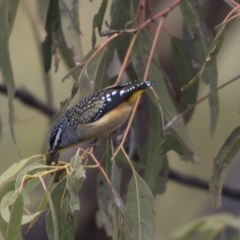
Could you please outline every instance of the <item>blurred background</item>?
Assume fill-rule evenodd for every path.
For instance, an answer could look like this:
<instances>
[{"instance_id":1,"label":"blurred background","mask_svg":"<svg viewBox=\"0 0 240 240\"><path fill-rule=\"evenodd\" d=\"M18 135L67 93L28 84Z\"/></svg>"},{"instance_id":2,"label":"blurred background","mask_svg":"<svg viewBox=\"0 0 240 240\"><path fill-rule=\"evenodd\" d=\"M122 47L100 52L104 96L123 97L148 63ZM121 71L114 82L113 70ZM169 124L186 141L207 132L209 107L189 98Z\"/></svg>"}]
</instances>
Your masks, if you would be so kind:
<instances>
[{"instance_id":1,"label":"blurred background","mask_svg":"<svg viewBox=\"0 0 240 240\"><path fill-rule=\"evenodd\" d=\"M16 86L18 88L25 88L46 103L46 94L44 80L51 81L53 94L53 106L59 109L59 102L70 96L72 85L71 80L61 81L69 70L61 58L57 72L52 67L48 74L44 73L42 61L41 45L46 35L44 27L46 12L41 10L48 1L26 0L20 0L15 21L10 38L10 53ZM213 136L209 134L210 122L208 101L204 101L196 107L192 118L187 127L200 159L200 163L195 165L181 161L175 152L169 153L170 168L187 175L198 177L207 181L211 175L213 160L221 146L234 128L239 125L240 97L239 93L240 81L236 81L219 91L220 105L220 110L217 128ZM12 140L8 120L8 107L6 95L0 94L0 114L2 125L2 131L0 145L0 174L13 164L21 159L29 157L38 153L46 153L48 142L48 136L50 125L48 117L37 111L24 105L16 99L14 103L15 109L14 128L17 143L16 147ZM239 215L240 209L239 202L225 198L223 198L222 209L218 210L213 209L210 197L208 192L180 184L169 180L165 194L156 196L156 209L157 213L156 224L156 240L163 239L169 239L172 232L192 220L205 215L224 211ZM104 229L96 230L95 221L95 213L97 209L96 200L96 176L97 170L88 170L86 183L80 192L81 209L79 213L79 225L76 235L76 239L110 239L105 236ZM228 24L223 46L217 58L219 78L219 85L238 75L240 70L240 20L236 19ZM164 26L159 39L158 50L162 66L173 83L177 79L172 60L169 34L181 37L182 21L180 10L176 8L168 16L164 22ZM88 53L91 49L92 20L99 8L101 1L83 1L79 0L81 38L84 54ZM221 23L231 9L225 1L207 1L201 1L208 26L215 35L214 27ZM238 155L228 169L225 182L227 186L240 190L239 177L240 166ZM44 220L44 215L31 231L27 233L24 239L46 239ZM155 1L153 3L153 14L168 6L172 1ZM208 87L201 82L199 90L198 99L208 94ZM31 197L33 202L38 203L42 195L42 189ZM64 151L63 157L69 158L74 154L76 149ZM149 29L150 33L154 33L155 27L153 23ZM97 46L105 40L97 37ZM106 18L110 22L110 12L108 8ZM76 96L71 103L79 101ZM19 156L17 147L20 151L21 157ZM35 209L32 205L30 208Z\"/></svg>"}]
</instances>

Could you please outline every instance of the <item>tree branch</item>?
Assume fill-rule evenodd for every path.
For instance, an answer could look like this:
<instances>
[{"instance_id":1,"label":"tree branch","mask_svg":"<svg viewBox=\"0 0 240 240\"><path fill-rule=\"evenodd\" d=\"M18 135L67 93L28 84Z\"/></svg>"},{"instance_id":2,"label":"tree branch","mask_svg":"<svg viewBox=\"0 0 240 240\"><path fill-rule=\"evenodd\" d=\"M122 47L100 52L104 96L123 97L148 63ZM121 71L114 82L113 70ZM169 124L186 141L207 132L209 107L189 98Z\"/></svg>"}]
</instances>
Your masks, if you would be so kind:
<instances>
[{"instance_id":1,"label":"tree branch","mask_svg":"<svg viewBox=\"0 0 240 240\"><path fill-rule=\"evenodd\" d=\"M177 182L178 183L189 186L201 189L208 191L209 190L209 186L207 181L195 177L184 175L182 174L172 170L170 170L169 174L169 178L172 180ZM226 186L223 186L222 189L222 194L225 198L226 197L230 198L234 200L240 201L240 191L236 190Z\"/></svg>"},{"instance_id":2,"label":"tree branch","mask_svg":"<svg viewBox=\"0 0 240 240\"><path fill-rule=\"evenodd\" d=\"M56 110L40 100L36 98L33 94L26 90L22 88L20 89L16 89L15 97L23 103L31 107L40 111L49 117L51 117L56 111ZM208 191L209 187L208 182L204 180L195 177L184 175L175 171L171 170L170 169L169 175L169 179L181 184L201 189ZM222 191L222 196L230 198L234 200L240 201L240 191L231 188L226 186L223 186ZM5 86L4 85L0 83L0 93L7 94L7 91Z\"/></svg>"},{"instance_id":3,"label":"tree branch","mask_svg":"<svg viewBox=\"0 0 240 240\"><path fill-rule=\"evenodd\" d=\"M56 110L47 104L36 98L33 94L26 90L22 88L18 89L17 88L15 94L15 98L16 98L28 106L29 106L40 111L50 117L56 112ZM4 94L7 94L7 91L6 86L0 83L0 92Z\"/></svg>"}]
</instances>

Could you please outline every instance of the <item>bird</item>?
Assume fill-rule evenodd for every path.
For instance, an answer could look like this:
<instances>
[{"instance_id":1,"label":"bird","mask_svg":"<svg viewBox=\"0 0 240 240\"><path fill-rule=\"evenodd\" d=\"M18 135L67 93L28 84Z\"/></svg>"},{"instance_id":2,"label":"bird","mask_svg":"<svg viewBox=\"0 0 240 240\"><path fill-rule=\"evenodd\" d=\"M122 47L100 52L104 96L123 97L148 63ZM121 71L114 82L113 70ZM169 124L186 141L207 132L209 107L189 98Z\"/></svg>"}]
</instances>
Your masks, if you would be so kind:
<instances>
[{"instance_id":1,"label":"bird","mask_svg":"<svg viewBox=\"0 0 240 240\"><path fill-rule=\"evenodd\" d=\"M141 83L138 79L134 81L126 83L125 84L109 87L94 93L83 99L70 108L65 113L55 124L50 131L49 140L50 149L48 150L50 157L64 149L65 149L89 140L95 139L105 134L111 133L121 127L128 118L138 97L148 88L154 85L152 81L150 80Z\"/></svg>"}]
</instances>

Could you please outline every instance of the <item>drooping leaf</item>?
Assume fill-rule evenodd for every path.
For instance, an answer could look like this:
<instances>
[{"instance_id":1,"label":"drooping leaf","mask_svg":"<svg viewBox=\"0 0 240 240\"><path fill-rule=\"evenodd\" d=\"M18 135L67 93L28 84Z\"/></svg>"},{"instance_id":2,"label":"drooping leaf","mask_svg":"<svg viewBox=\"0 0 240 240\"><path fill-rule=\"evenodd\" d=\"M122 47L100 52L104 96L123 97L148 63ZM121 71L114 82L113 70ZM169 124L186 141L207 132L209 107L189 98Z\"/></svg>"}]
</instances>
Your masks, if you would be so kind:
<instances>
[{"instance_id":1,"label":"drooping leaf","mask_svg":"<svg viewBox=\"0 0 240 240\"><path fill-rule=\"evenodd\" d=\"M98 214L98 224L102 225L104 223L102 222L107 222L106 227L108 228L107 232L112 232L113 225L114 207L113 208L114 205L112 197L111 190L107 182L102 173L99 173L97 179L97 187L98 201L99 207L102 212L99 216Z\"/></svg>"},{"instance_id":2,"label":"drooping leaf","mask_svg":"<svg viewBox=\"0 0 240 240\"><path fill-rule=\"evenodd\" d=\"M177 72L181 85L182 86L186 85L197 73L197 69L193 67L192 62L192 60L190 56L186 50L185 47L183 40L180 39L172 36L171 38L171 42L173 58L174 62ZM196 102L197 98L198 88L199 83L197 82L196 82L189 88L182 92L182 94L180 102L180 110L183 111L190 105ZM184 116L185 123L187 123L190 119L193 113L194 109L193 107L193 109L187 112Z\"/></svg>"},{"instance_id":3,"label":"drooping leaf","mask_svg":"<svg viewBox=\"0 0 240 240\"><path fill-rule=\"evenodd\" d=\"M7 193L2 197L1 204L0 209L1 207L1 215L4 220L9 223L11 218L11 210L9 207L13 205L16 201L20 194L22 198L23 195L19 193L16 189L15 191L11 191ZM21 222L22 225L30 222L42 212L35 212L37 213L26 214L22 214L21 220L20 224ZM24 202L21 204L24 205Z\"/></svg>"},{"instance_id":4,"label":"drooping leaf","mask_svg":"<svg viewBox=\"0 0 240 240\"><path fill-rule=\"evenodd\" d=\"M6 181L12 177L17 173L24 167L26 163L30 161L33 158L26 158L28 159L23 159L18 163L13 164L13 165L6 170L0 177L0 184L4 183Z\"/></svg>"},{"instance_id":5,"label":"drooping leaf","mask_svg":"<svg viewBox=\"0 0 240 240\"><path fill-rule=\"evenodd\" d=\"M8 7L8 0L2 0L0 6L0 57L0 78L3 79L7 88L8 101L9 115L9 121L12 138L14 142L15 143L16 143L14 133L13 125L14 109L13 100L15 92L15 86L13 73L11 63L9 51L9 38Z\"/></svg>"},{"instance_id":6,"label":"drooping leaf","mask_svg":"<svg viewBox=\"0 0 240 240\"><path fill-rule=\"evenodd\" d=\"M119 230L120 228L125 240L126 239L132 240L134 239L132 233L132 225L130 221L130 217L128 212L121 197L120 196L113 187L112 189L112 194L113 200L115 207L115 220L118 219L118 228ZM120 225L119 222L122 223L120 227Z\"/></svg>"},{"instance_id":7,"label":"drooping leaf","mask_svg":"<svg viewBox=\"0 0 240 240\"><path fill-rule=\"evenodd\" d=\"M20 225L22 220L23 208L23 204L21 195L19 195L14 203L12 208L11 210L10 219L8 225L6 236L6 239L10 240L14 240L17 239L20 234L21 236L21 232Z\"/></svg>"},{"instance_id":8,"label":"drooping leaf","mask_svg":"<svg viewBox=\"0 0 240 240\"><path fill-rule=\"evenodd\" d=\"M8 24L9 24L8 26L9 34L11 33L15 19L17 11L19 4L19 0L11 0L9 1L8 2Z\"/></svg>"},{"instance_id":9,"label":"drooping leaf","mask_svg":"<svg viewBox=\"0 0 240 240\"><path fill-rule=\"evenodd\" d=\"M213 171L213 175L210 179L209 185L214 207L217 208L221 207L221 194L224 175L226 168L228 165L234 158L239 151L240 149L240 127L236 127L238 128L234 129L220 149L214 161Z\"/></svg>"},{"instance_id":10,"label":"drooping leaf","mask_svg":"<svg viewBox=\"0 0 240 240\"><path fill-rule=\"evenodd\" d=\"M83 54L82 47L80 39L80 33L81 35L79 24L79 19L78 10L79 4L78 6L78 1L73 1L69 0L61 1L63 0L59 1L59 11L60 13L61 25L64 37L68 48L72 50L74 57L73 57L75 64L75 65L79 65L81 62Z\"/></svg>"},{"instance_id":11,"label":"drooping leaf","mask_svg":"<svg viewBox=\"0 0 240 240\"><path fill-rule=\"evenodd\" d=\"M47 166L39 163L34 163L29 166L23 169L18 175L16 179L16 182L15 189L18 189L20 186L22 182L23 177L28 173L35 170L40 170L40 169L44 170L48 167Z\"/></svg>"},{"instance_id":12,"label":"drooping leaf","mask_svg":"<svg viewBox=\"0 0 240 240\"><path fill-rule=\"evenodd\" d=\"M200 69L205 62L208 56L211 46L213 39L205 24L202 12L199 4L197 0L190 0L184 1L179 5L183 14L184 20L184 27L185 31L184 38L186 37L187 47L192 50L192 63ZM197 78L201 77L205 83L210 85L209 101L210 109L211 120L210 125L210 132L213 133L216 127L217 122L218 118L219 107L219 103L217 87L218 78L216 58L214 61L212 57L211 65L203 71L200 70L201 74L196 75ZM188 38L190 33L191 39L187 41Z\"/></svg>"},{"instance_id":13,"label":"drooping leaf","mask_svg":"<svg viewBox=\"0 0 240 240\"><path fill-rule=\"evenodd\" d=\"M97 78L96 78L94 87L94 91L97 91L106 87L110 85L109 80L108 71L110 64L112 61L114 56L114 52L119 43L119 37L111 41L107 46L103 52L101 60L96 73ZM127 22L129 18L129 13L130 1L126 0L121 0L123 1L115 1L113 5L112 12L112 18L110 26L110 29L113 30L124 29Z\"/></svg>"},{"instance_id":14,"label":"drooping leaf","mask_svg":"<svg viewBox=\"0 0 240 240\"><path fill-rule=\"evenodd\" d=\"M45 27L46 33L47 33L44 41L42 44L43 55L44 59L43 58L44 68L45 72L48 72L50 70L52 62L52 54L56 54L57 48L58 46L59 48L59 41L62 36L62 33L60 21L59 8L58 0L50 0L48 9L47 14Z\"/></svg>"},{"instance_id":15,"label":"drooping leaf","mask_svg":"<svg viewBox=\"0 0 240 240\"><path fill-rule=\"evenodd\" d=\"M47 189L45 192L48 202L49 206L49 210L46 216L46 227L47 231L48 239L53 240L53 239L56 240L60 239L59 234L59 228L60 228L58 219L57 218L56 211L50 194ZM48 217L48 215L51 215L51 217Z\"/></svg>"},{"instance_id":16,"label":"drooping leaf","mask_svg":"<svg viewBox=\"0 0 240 240\"><path fill-rule=\"evenodd\" d=\"M220 233L226 228L228 227L232 227L237 229L239 228L238 224L234 224L240 220L234 216L230 214L212 214L214 215L205 216L190 222L182 226L171 234L171 239L177 240L188 239L193 239L191 238L204 240L209 239L216 239L215 237Z\"/></svg>"},{"instance_id":17,"label":"drooping leaf","mask_svg":"<svg viewBox=\"0 0 240 240\"><path fill-rule=\"evenodd\" d=\"M0 193L0 202L1 202L3 197L9 192L13 191L15 188L15 180L12 180L8 182L1 188ZM4 219L1 213L0 218L0 229L2 234L5 239L6 239L6 233L8 224Z\"/></svg>"},{"instance_id":18,"label":"drooping leaf","mask_svg":"<svg viewBox=\"0 0 240 240\"><path fill-rule=\"evenodd\" d=\"M124 205L123 201L117 192L113 187L108 184L106 180L101 173L98 176L98 196L100 208L103 212L98 213L98 224L102 225L105 221L107 223L106 228L107 232L111 234L114 232L119 236L119 231L122 231L125 237L125 239L132 239L131 232L131 226L129 218L128 213ZM115 219L119 219L116 222Z\"/></svg>"},{"instance_id":19,"label":"drooping leaf","mask_svg":"<svg viewBox=\"0 0 240 240\"><path fill-rule=\"evenodd\" d=\"M156 178L155 184L152 189L154 196L157 194L162 194L164 193L166 189L166 185L169 178L169 166L167 157L166 156L163 160L162 166L160 171Z\"/></svg>"},{"instance_id":20,"label":"drooping leaf","mask_svg":"<svg viewBox=\"0 0 240 240\"><path fill-rule=\"evenodd\" d=\"M157 177L160 173L164 167L168 166L169 165L164 166L166 165L168 160L166 155L161 154L161 151L160 144L164 137L163 134L163 129L161 116L159 111L156 106L156 105L149 101L148 104L148 112L149 126L148 137L147 139L144 147L140 153L140 162L145 164L144 178L150 189L153 190L154 186L158 184L160 188L165 189L165 187L166 181L156 183L157 179L158 181Z\"/></svg>"},{"instance_id":21,"label":"drooping leaf","mask_svg":"<svg viewBox=\"0 0 240 240\"><path fill-rule=\"evenodd\" d=\"M77 224L77 212L72 213L70 208L69 205L68 197L66 197L63 201L61 208L60 216L61 230L61 238L64 239L74 240L75 239L74 236L76 230Z\"/></svg>"},{"instance_id":22,"label":"drooping leaf","mask_svg":"<svg viewBox=\"0 0 240 240\"><path fill-rule=\"evenodd\" d=\"M51 197L54 209L56 216L56 221L58 228L58 236L60 239L61 230L60 226L61 222L61 210L63 202L63 200L66 195L66 179L63 179L55 186L51 193ZM52 239L54 234L53 232L54 228L53 227L53 221L52 214L48 213L46 216L47 227L48 235L49 236L51 235ZM64 219L65 221L67 220L65 219Z\"/></svg>"},{"instance_id":23,"label":"drooping leaf","mask_svg":"<svg viewBox=\"0 0 240 240\"><path fill-rule=\"evenodd\" d=\"M164 154L171 150L173 150L177 153L181 155L183 154L183 148L181 143L174 135L170 134L166 134L165 136L165 140L162 142L160 147L161 149L161 153Z\"/></svg>"},{"instance_id":24,"label":"drooping leaf","mask_svg":"<svg viewBox=\"0 0 240 240\"><path fill-rule=\"evenodd\" d=\"M70 164L71 162L70 168L71 172L71 176L72 180L81 179L85 179L86 177L85 171L82 166L82 161L81 156L80 158L78 151L75 156L71 159ZM78 186L77 189L77 191L79 191L81 186Z\"/></svg>"},{"instance_id":25,"label":"drooping leaf","mask_svg":"<svg viewBox=\"0 0 240 240\"><path fill-rule=\"evenodd\" d=\"M115 161L113 161L112 163L111 180L112 186L120 195L120 171Z\"/></svg>"},{"instance_id":26,"label":"drooping leaf","mask_svg":"<svg viewBox=\"0 0 240 240\"><path fill-rule=\"evenodd\" d=\"M155 227L155 202L151 192L147 184L138 174L134 173L134 174L130 182L128 192L126 204L127 210L128 210L132 225L132 231L133 239L144 240L149 240L154 239Z\"/></svg>"},{"instance_id":27,"label":"drooping leaf","mask_svg":"<svg viewBox=\"0 0 240 240\"><path fill-rule=\"evenodd\" d=\"M95 29L97 28L99 33L101 31L104 18L106 10L108 4L108 0L102 0L101 6L100 7L98 13L94 15L92 27L92 48L95 48L96 42L96 36Z\"/></svg>"},{"instance_id":28,"label":"drooping leaf","mask_svg":"<svg viewBox=\"0 0 240 240\"><path fill-rule=\"evenodd\" d=\"M163 113L164 118L167 123L165 127L165 131L166 130L171 127L176 133L179 139L182 139L182 144L186 152L181 156L183 160L197 162L197 157L194 151L193 144L191 140L188 135L185 125L181 121L177 121L178 117L178 113L172 99L170 95L162 74L161 70L157 64L156 59L151 62L148 76L154 83L153 87L159 99ZM139 39L136 44L135 53L138 56L140 51L140 56L142 61L142 65L139 69L145 69L149 55L151 46L151 41L149 37L145 31L141 31L139 35ZM151 93L152 92L148 92L150 98L153 102L158 107L157 101Z\"/></svg>"}]
</instances>

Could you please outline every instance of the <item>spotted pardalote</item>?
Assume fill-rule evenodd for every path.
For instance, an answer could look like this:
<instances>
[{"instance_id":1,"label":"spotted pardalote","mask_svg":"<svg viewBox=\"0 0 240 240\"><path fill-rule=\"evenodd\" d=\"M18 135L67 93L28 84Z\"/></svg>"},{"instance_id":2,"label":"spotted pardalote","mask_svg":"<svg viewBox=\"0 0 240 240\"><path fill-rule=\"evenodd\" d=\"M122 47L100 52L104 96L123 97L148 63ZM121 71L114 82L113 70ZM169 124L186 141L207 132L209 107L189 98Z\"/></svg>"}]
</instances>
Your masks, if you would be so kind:
<instances>
[{"instance_id":1,"label":"spotted pardalote","mask_svg":"<svg viewBox=\"0 0 240 240\"><path fill-rule=\"evenodd\" d=\"M93 139L105 134L110 133L119 128L128 118L138 97L149 87L153 86L153 81L148 81L144 82L134 81L121 85L110 87L94 93L80 101L67 111L55 124L51 130L49 140L50 149L49 150L50 155L52 156L57 152L65 148L67 148L82 142Z\"/></svg>"}]
</instances>

